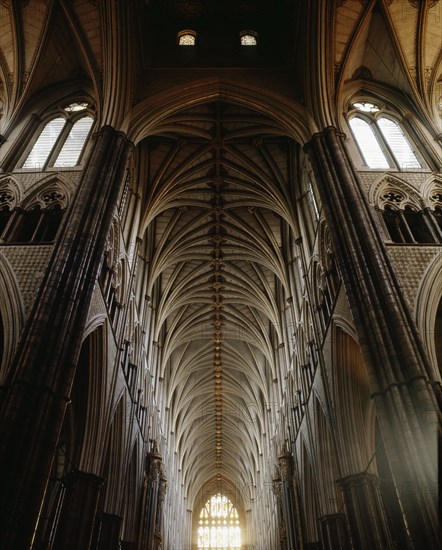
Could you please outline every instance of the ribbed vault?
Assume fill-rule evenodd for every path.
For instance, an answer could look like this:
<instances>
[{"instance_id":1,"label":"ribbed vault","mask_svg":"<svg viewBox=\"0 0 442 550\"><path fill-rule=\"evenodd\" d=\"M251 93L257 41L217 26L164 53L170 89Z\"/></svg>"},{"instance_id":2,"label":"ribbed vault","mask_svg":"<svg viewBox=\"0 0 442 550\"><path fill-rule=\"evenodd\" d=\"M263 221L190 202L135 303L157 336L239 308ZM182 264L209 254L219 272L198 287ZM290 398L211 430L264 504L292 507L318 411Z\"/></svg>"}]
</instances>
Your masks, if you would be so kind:
<instances>
[{"instance_id":1,"label":"ribbed vault","mask_svg":"<svg viewBox=\"0 0 442 550\"><path fill-rule=\"evenodd\" d=\"M149 303L152 325L150 346L154 346L159 368L169 413L169 427L179 458L185 487L191 503L203 485L223 480L239 488L246 487L255 478L258 460L264 441L264 416L271 400L270 389L278 374L279 345L284 341L285 320L284 305L291 293L288 269L288 247L298 234L295 208L296 144L281 135L273 123L255 112L220 101L183 111L164 121L156 134L139 144L136 156L142 206L142 219L140 233L143 237L139 295Z\"/></svg>"}]
</instances>

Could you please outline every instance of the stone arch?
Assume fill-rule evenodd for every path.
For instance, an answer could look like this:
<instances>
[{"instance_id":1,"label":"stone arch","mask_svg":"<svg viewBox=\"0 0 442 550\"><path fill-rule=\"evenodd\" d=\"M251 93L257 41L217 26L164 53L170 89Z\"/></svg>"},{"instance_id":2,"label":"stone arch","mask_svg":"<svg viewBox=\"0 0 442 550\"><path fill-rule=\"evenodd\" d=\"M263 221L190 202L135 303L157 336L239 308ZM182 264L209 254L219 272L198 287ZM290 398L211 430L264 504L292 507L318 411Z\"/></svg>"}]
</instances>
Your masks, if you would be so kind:
<instances>
[{"instance_id":1,"label":"stone arch","mask_svg":"<svg viewBox=\"0 0 442 550\"><path fill-rule=\"evenodd\" d=\"M0 208L3 204L7 204L11 211L12 210L22 203L24 194L24 190L22 185L14 178L10 176L5 176L7 177L0 178L0 195L7 194L8 196L3 198L0 203Z\"/></svg>"},{"instance_id":2,"label":"stone arch","mask_svg":"<svg viewBox=\"0 0 442 550\"><path fill-rule=\"evenodd\" d=\"M442 382L442 350L440 349L442 337L441 331L442 327L441 314L442 316L442 279L441 275L442 269L442 255L438 254L428 266L420 282L416 297L414 314L416 321L429 355L433 370L430 374L430 378Z\"/></svg>"},{"instance_id":3,"label":"stone arch","mask_svg":"<svg viewBox=\"0 0 442 550\"><path fill-rule=\"evenodd\" d=\"M141 499L142 487L141 481L142 477L142 473L140 469L140 459L139 446L136 440L130 454L130 458L126 469L125 478L122 507L123 526L122 529L122 539L129 541L136 540L136 534L139 529L139 515L138 513Z\"/></svg>"},{"instance_id":4,"label":"stone arch","mask_svg":"<svg viewBox=\"0 0 442 550\"><path fill-rule=\"evenodd\" d=\"M374 413L371 401L371 396L369 380L360 348L356 340L342 328L335 323L332 331L333 351L332 359L333 389L335 407L336 437L338 453L343 476L372 469L371 460L375 450L374 433Z\"/></svg>"},{"instance_id":5,"label":"stone arch","mask_svg":"<svg viewBox=\"0 0 442 550\"><path fill-rule=\"evenodd\" d=\"M128 136L130 140L136 144L149 135L155 133L155 128L164 118L185 108L217 100L223 100L253 109L267 115L278 123L283 133L293 138L301 144L307 143L311 135L318 130L311 116L303 106L273 91L263 88L252 87L249 82L236 81L218 78L197 79L184 87L181 85L170 88L167 92L161 92L141 102L134 107L123 122L122 129Z\"/></svg>"},{"instance_id":6,"label":"stone arch","mask_svg":"<svg viewBox=\"0 0 442 550\"><path fill-rule=\"evenodd\" d=\"M107 376L105 366L107 362L107 324L100 324L93 329L89 329L82 345L86 347L83 357L83 363L76 366L86 370L83 376L86 384L85 399L86 414L82 447L79 459L79 465L83 471L98 472L101 452L104 446L104 432L105 412L107 403L105 397Z\"/></svg>"},{"instance_id":7,"label":"stone arch","mask_svg":"<svg viewBox=\"0 0 442 550\"><path fill-rule=\"evenodd\" d=\"M322 481L321 486L319 491L322 496L320 502L321 506L321 516L339 513L342 509L343 503L342 496L335 481L341 477L341 475L336 453L336 447L331 428L330 421L317 395L315 395L313 408L314 412L315 448L319 473Z\"/></svg>"},{"instance_id":8,"label":"stone arch","mask_svg":"<svg viewBox=\"0 0 442 550\"><path fill-rule=\"evenodd\" d=\"M14 272L7 258L0 251L0 263L2 267L0 270L0 329L2 332L2 353L0 359L0 384L4 384L7 378L14 374L8 371L23 327L25 316L25 308L22 295L16 282Z\"/></svg>"},{"instance_id":9,"label":"stone arch","mask_svg":"<svg viewBox=\"0 0 442 550\"><path fill-rule=\"evenodd\" d=\"M303 505L302 515L303 523L303 541L306 546L319 543L319 518L320 514L319 509L319 496L317 484L317 478L315 475L312 463L312 458L305 441L302 440L300 454L301 459L300 466L300 477L299 482Z\"/></svg>"},{"instance_id":10,"label":"stone arch","mask_svg":"<svg viewBox=\"0 0 442 550\"><path fill-rule=\"evenodd\" d=\"M119 510L122 497L119 490L122 485L123 472L124 468L124 444L123 439L125 423L125 414L127 409L125 396L123 393L118 401L111 420L107 428L106 441L102 458L100 470L100 474L105 480L105 484L103 488L101 502L101 507L103 511L114 513Z\"/></svg>"},{"instance_id":11,"label":"stone arch","mask_svg":"<svg viewBox=\"0 0 442 550\"><path fill-rule=\"evenodd\" d=\"M421 195L415 188L405 181L391 174L383 175L383 176L371 186L368 197L371 204L382 210L388 202L392 204L398 209L402 209L408 206L421 211L424 207L424 203Z\"/></svg>"},{"instance_id":12,"label":"stone arch","mask_svg":"<svg viewBox=\"0 0 442 550\"><path fill-rule=\"evenodd\" d=\"M54 202L58 203L62 209L66 209L70 203L71 197L74 191L72 183L64 177L62 173L57 173L56 177L51 174L40 179L27 191L26 196L23 202L23 207L28 209L33 207L35 204L39 204L42 209L46 208ZM51 197L46 196L51 195ZM48 200L49 198L53 200Z\"/></svg>"},{"instance_id":13,"label":"stone arch","mask_svg":"<svg viewBox=\"0 0 442 550\"><path fill-rule=\"evenodd\" d=\"M424 184L421 189L422 198L426 206L433 210L439 204L437 203L442 203L442 177L432 175ZM434 195L438 195L437 197Z\"/></svg>"}]
</instances>

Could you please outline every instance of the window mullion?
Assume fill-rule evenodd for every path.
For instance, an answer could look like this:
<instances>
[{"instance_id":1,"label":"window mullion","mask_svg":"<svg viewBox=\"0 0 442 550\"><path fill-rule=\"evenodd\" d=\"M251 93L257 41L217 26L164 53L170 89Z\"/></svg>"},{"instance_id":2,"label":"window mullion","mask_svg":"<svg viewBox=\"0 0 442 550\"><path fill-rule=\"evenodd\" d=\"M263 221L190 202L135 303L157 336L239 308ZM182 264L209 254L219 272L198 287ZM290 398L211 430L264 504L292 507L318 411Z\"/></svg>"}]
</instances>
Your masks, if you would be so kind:
<instances>
[{"instance_id":1,"label":"window mullion","mask_svg":"<svg viewBox=\"0 0 442 550\"><path fill-rule=\"evenodd\" d=\"M393 153L387 141L384 137L377 124L377 120L373 120L370 125L382 151L385 155L386 159L390 166L390 168L396 168L399 172L400 168L396 158Z\"/></svg>"},{"instance_id":2,"label":"window mullion","mask_svg":"<svg viewBox=\"0 0 442 550\"><path fill-rule=\"evenodd\" d=\"M45 164L44 169L48 167L52 167L56 161L59 154L73 126L73 124L69 119L65 124L52 149L49 155Z\"/></svg>"},{"instance_id":3,"label":"window mullion","mask_svg":"<svg viewBox=\"0 0 442 550\"><path fill-rule=\"evenodd\" d=\"M414 243L418 242L416 241L407 221L406 218L405 214L403 210L399 210L399 214L401 222L399 229L402 234L404 238L404 242L406 243L408 242ZM403 234L403 228L405 231L406 235Z\"/></svg>"}]
</instances>

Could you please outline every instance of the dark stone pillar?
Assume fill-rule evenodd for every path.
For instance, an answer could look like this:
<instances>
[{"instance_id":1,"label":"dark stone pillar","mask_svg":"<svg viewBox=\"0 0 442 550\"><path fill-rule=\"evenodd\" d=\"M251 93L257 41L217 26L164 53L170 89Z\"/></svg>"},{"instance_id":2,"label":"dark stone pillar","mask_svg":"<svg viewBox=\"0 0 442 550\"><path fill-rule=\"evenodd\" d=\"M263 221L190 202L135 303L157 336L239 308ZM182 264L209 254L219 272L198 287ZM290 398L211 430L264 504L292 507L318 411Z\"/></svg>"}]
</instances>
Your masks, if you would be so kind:
<instances>
[{"instance_id":1,"label":"dark stone pillar","mask_svg":"<svg viewBox=\"0 0 442 550\"><path fill-rule=\"evenodd\" d=\"M347 529L346 518L344 514L337 513L335 514L330 514L320 517L321 529L321 537L324 550L346 550L350 548L350 544L348 538L348 533Z\"/></svg>"},{"instance_id":2,"label":"dark stone pillar","mask_svg":"<svg viewBox=\"0 0 442 550\"><path fill-rule=\"evenodd\" d=\"M106 513L100 513L97 517L97 542L94 550L120 550L120 534L122 519L120 516Z\"/></svg>"},{"instance_id":3,"label":"dark stone pillar","mask_svg":"<svg viewBox=\"0 0 442 550\"><path fill-rule=\"evenodd\" d=\"M379 488L379 479L375 475L364 472L348 476L338 481L343 492L345 505L354 547L358 549L375 549L384 550L393 547L381 499Z\"/></svg>"},{"instance_id":4,"label":"dark stone pillar","mask_svg":"<svg viewBox=\"0 0 442 550\"><path fill-rule=\"evenodd\" d=\"M0 471L5 473L0 494L1 522L0 534L4 550L30 549L37 522L74 377L89 306L104 246L125 174L128 157L131 147L125 136L110 127L104 127L94 137L91 154L83 173L60 238L56 243L33 310L24 331L11 367L11 373L0 409Z\"/></svg>"},{"instance_id":5,"label":"dark stone pillar","mask_svg":"<svg viewBox=\"0 0 442 550\"><path fill-rule=\"evenodd\" d=\"M385 246L375 224L357 172L351 162L343 144L343 136L334 128L330 127L314 136L306 148L311 160L345 289L356 327L359 341L368 373L379 422L396 487L402 495L401 503L411 537L415 544L433 548L440 547L437 498L437 441L440 419L440 412L437 402L440 397L440 386L434 378L434 374L414 321L406 303ZM404 491L408 486L410 490L406 495Z\"/></svg>"},{"instance_id":6,"label":"dark stone pillar","mask_svg":"<svg viewBox=\"0 0 442 550\"><path fill-rule=\"evenodd\" d=\"M53 543L51 546L54 550L84 550L89 548L97 509L98 501L103 479L95 475L79 471L75 471L66 475L62 481L62 488L63 494L61 507L58 519L55 526L55 535Z\"/></svg>"}]
</instances>

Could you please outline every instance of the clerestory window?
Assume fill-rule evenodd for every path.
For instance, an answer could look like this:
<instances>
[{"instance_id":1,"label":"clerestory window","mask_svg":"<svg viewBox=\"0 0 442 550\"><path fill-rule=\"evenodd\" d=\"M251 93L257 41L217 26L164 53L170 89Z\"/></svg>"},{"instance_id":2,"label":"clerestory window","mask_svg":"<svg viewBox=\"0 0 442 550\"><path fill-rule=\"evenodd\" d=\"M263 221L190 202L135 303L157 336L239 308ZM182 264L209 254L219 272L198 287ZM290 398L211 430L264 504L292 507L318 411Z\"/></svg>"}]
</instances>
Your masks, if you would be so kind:
<instances>
[{"instance_id":1,"label":"clerestory window","mask_svg":"<svg viewBox=\"0 0 442 550\"><path fill-rule=\"evenodd\" d=\"M81 114L87 109L87 104L72 104L64 109L68 117L60 116L52 119L46 123L20 167L24 169L40 170L44 170L49 167L62 168L77 166L80 162L82 153L94 121L93 118L86 114Z\"/></svg>"},{"instance_id":2,"label":"clerestory window","mask_svg":"<svg viewBox=\"0 0 442 550\"><path fill-rule=\"evenodd\" d=\"M249 30L245 30L240 32L240 42L241 46L257 46L258 34L254 31Z\"/></svg>"},{"instance_id":3,"label":"clerestory window","mask_svg":"<svg viewBox=\"0 0 442 550\"><path fill-rule=\"evenodd\" d=\"M360 152L365 163L370 169L387 169L404 170L422 168L422 163L413 144L395 117L383 110L377 104L361 101L352 104L352 110L348 122Z\"/></svg>"}]
</instances>

